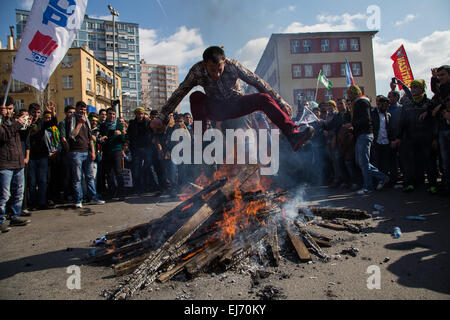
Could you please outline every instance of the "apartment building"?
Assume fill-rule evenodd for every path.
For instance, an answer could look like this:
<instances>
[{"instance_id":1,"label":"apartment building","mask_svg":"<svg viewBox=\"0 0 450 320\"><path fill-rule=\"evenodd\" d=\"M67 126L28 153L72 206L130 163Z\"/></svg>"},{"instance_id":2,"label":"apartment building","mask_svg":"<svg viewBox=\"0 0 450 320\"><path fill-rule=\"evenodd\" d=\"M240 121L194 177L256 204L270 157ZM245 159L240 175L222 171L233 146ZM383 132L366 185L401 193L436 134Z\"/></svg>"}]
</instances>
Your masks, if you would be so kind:
<instances>
[{"instance_id":1,"label":"apartment building","mask_svg":"<svg viewBox=\"0 0 450 320\"><path fill-rule=\"evenodd\" d=\"M292 105L296 115L299 96L308 101L313 100L322 101L347 97L346 88L345 60L349 61L356 84L361 87L365 95L375 100L376 93L372 38L377 31L352 31L350 32L327 32L280 34L272 34L255 71L260 76L265 80L286 99L288 103ZM333 87L329 90L317 81L320 69L332 83Z\"/></svg>"},{"instance_id":2,"label":"apartment building","mask_svg":"<svg viewBox=\"0 0 450 320\"><path fill-rule=\"evenodd\" d=\"M50 78L47 89L43 92L37 90L28 85L16 80L12 82L9 95L15 99L17 110L24 108L27 109L30 103L35 102L43 104L43 101L55 101L57 108L57 113L58 119L64 119L64 106L71 105L75 105L77 101L84 101L88 106L88 110L97 112L101 109L111 107L111 103L113 98L113 78L111 70L104 64L95 58L94 53L86 47L82 48L70 48L62 61L58 66ZM18 50L12 46L12 41L8 41L8 47L5 49L0 49L0 74L1 92L4 94L12 69L13 62ZM122 84L120 76L116 74L116 83L119 88ZM120 94L117 98L120 102L122 98Z\"/></svg>"},{"instance_id":3,"label":"apartment building","mask_svg":"<svg viewBox=\"0 0 450 320\"><path fill-rule=\"evenodd\" d=\"M140 63L142 90L142 106L148 110L161 110L162 107L178 86L178 67L174 65L166 65L148 64L143 58ZM175 111L179 111L179 105Z\"/></svg>"},{"instance_id":4,"label":"apartment building","mask_svg":"<svg viewBox=\"0 0 450 320\"><path fill-rule=\"evenodd\" d=\"M124 118L129 118L136 107L141 105L140 89L141 91L140 66L139 43L139 24L117 21L116 24L116 48L115 55L116 73L121 77L122 81L121 86L116 86L117 90L120 90L123 98L123 103L122 109ZM87 46L94 54L95 58L112 71L113 69L113 47L114 43L113 26L112 21L92 18L86 14L80 30L72 45L72 48L82 47ZM16 26L17 38L21 39L30 11L16 9Z\"/></svg>"}]
</instances>

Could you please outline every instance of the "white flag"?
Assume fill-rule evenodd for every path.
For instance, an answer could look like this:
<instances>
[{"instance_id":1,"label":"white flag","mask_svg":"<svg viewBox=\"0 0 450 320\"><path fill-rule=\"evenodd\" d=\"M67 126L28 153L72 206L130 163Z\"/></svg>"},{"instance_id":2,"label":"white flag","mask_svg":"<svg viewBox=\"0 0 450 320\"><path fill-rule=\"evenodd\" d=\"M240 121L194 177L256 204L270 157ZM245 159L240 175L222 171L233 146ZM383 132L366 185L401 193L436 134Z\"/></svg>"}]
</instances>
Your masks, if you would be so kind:
<instances>
[{"instance_id":1,"label":"white flag","mask_svg":"<svg viewBox=\"0 0 450 320\"><path fill-rule=\"evenodd\" d=\"M298 122L295 123L298 124L308 124L314 122L319 121L319 120L315 114L307 107L304 107L303 113Z\"/></svg>"},{"instance_id":2,"label":"white flag","mask_svg":"<svg viewBox=\"0 0 450 320\"><path fill-rule=\"evenodd\" d=\"M69 49L79 30L84 19L87 4L87 0L36 0L33 4L23 35L19 50L16 56L12 72L12 78L28 84L36 88L41 91L45 89L50 77Z\"/></svg>"}]
</instances>

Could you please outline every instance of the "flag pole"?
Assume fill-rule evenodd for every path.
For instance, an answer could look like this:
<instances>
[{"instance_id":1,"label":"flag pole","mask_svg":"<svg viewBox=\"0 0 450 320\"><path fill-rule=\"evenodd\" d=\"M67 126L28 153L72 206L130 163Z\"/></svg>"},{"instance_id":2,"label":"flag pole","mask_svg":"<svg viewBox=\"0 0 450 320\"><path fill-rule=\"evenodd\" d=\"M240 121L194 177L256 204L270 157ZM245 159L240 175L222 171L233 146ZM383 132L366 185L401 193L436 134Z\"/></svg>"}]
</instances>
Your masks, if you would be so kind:
<instances>
[{"instance_id":1,"label":"flag pole","mask_svg":"<svg viewBox=\"0 0 450 320\"><path fill-rule=\"evenodd\" d=\"M317 82L316 87L315 97L314 101L317 102L317 96L318 90L319 80L320 72L323 70L320 70L319 75L317 78Z\"/></svg>"},{"instance_id":2,"label":"flag pole","mask_svg":"<svg viewBox=\"0 0 450 320\"><path fill-rule=\"evenodd\" d=\"M11 73L9 79L5 94L2 104L3 107L5 107L5 104L9 93L12 80L12 76Z\"/></svg>"}]
</instances>

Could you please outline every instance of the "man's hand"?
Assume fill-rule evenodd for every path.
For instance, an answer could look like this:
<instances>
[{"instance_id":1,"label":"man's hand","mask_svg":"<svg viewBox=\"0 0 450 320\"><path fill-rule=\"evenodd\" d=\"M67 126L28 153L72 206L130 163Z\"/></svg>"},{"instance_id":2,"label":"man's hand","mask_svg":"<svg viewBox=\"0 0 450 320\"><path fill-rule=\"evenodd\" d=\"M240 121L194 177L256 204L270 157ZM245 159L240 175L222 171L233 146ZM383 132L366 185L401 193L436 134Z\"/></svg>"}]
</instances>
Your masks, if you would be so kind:
<instances>
[{"instance_id":1,"label":"man's hand","mask_svg":"<svg viewBox=\"0 0 450 320\"><path fill-rule=\"evenodd\" d=\"M154 118L150 123L150 126L153 132L155 132L162 131L164 126L162 120L158 118Z\"/></svg>"},{"instance_id":2,"label":"man's hand","mask_svg":"<svg viewBox=\"0 0 450 320\"><path fill-rule=\"evenodd\" d=\"M395 91L396 85L396 84L393 80L392 78L390 85L391 91Z\"/></svg>"},{"instance_id":3,"label":"man's hand","mask_svg":"<svg viewBox=\"0 0 450 320\"><path fill-rule=\"evenodd\" d=\"M81 116L79 116L79 123L80 123L82 124L87 122L87 119L85 115L84 114Z\"/></svg>"},{"instance_id":4,"label":"man's hand","mask_svg":"<svg viewBox=\"0 0 450 320\"><path fill-rule=\"evenodd\" d=\"M422 112L424 113L420 114L419 118L419 122L423 122L423 121L426 117L427 116L427 112Z\"/></svg>"},{"instance_id":5,"label":"man's hand","mask_svg":"<svg viewBox=\"0 0 450 320\"><path fill-rule=\"evenodd\" d=\"M26 115L22 115L21 117L17 118L16 117L16 121L22 125L28 124L27 123Z\"/></svg>"},{"instance_id":6,"label":"man's hand","mask_svg":"<svg viewBox=\"0 0 450 320\"><path fill-rule=\"evenodd\" d=\"M448 121L450 121L450 112L446 111L443 113L443 118Z\"/></svg>"},{"instance_id":7,"label":"man's hand","mask_svg":"<svg viewBox=\"0 0 450 320\"><path fill-rule=\"evenodd\" d=\"M25 157L27 158L24 158L24 163L26 166L29 162L30 158L29 157Z\"/></svg>"},{"instance_id":8,"label":"man's hand","mask_svg":"<svg viewBox=\"0 0 450 320\"><path fill-rule=\"evenodd\" d=\"M122 131L118 130L115 130L114 133L115 136L118 136L122 134Z\"/></svg>"},{"instance_id":9,"label":"man's hand","mask_svg":"<svg viewBox=\"0 0 450 320\"><path fill-rule=\"evenodd\" d=\"M400 145L401 141L400 139L395 139L397 140L392 141L390 146L391 146L392 149L395 149Z\"/></svg>"},{"instance_id":10,"label":"man's hand","mask_svg":"<svg viewBox=\"0 0 450 320\"><path fill-rule=\"evenodd\" d=\"M94 153L90 153L90 161L93 161L91 162L95 161L96 157L96 154Z\"/></svg>"},{"instance_id":11,"label":"man's hand","mask_svg":"<svg viewBox=\"0 0 450 320\"><path fill-rule=\"evenodd\" d=\"M442 106L442 104L439 105L433 109L432 114L433 117L435 117L440 110L440 109Z\"/></svg>"},{"instance_id":12,"label":"man's hand","mask_svg":"<svg viewBox=\"0 0 450 320\"><path fill-rule=\"evenodd\" d=\"M46 105L45 109L47 110L45 111L50 111L54 117L55 115L56 117L56 105L53 101L49 101Z\"/></svg>"}]
</instances>

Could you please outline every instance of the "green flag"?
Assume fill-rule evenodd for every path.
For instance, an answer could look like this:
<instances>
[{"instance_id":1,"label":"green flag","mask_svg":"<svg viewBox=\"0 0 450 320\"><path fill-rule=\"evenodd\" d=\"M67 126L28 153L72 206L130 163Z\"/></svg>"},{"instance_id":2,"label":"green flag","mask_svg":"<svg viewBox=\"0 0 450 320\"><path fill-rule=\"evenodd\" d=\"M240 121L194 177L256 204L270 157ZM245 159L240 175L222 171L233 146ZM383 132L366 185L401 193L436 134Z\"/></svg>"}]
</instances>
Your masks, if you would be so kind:
<instances>
[{"instance_id":1,"label":"green flag","mask_svg":"<svg viewBox=\"0 0 450 320\"><path fill-rule=\"evenodd\" d=\"M331 89L332 88L332 84L330 80L327 79L325 75L324 76L322 69L319 74L319 80L327 89Z\"/></svg>"}]
</instances>

